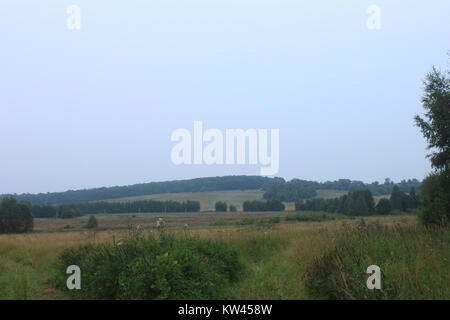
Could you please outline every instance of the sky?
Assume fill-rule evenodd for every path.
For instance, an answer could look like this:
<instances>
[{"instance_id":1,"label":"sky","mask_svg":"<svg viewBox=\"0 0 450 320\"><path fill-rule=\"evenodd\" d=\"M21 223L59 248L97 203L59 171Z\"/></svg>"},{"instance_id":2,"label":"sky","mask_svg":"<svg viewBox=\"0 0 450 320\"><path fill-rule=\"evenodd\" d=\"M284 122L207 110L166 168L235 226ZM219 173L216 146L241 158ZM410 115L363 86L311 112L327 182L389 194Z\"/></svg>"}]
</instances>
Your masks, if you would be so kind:
<instances>
[{"instance_id":1,"label":"sky","mask_svg":"<svg viewBox=\"0 0 450 320\"><path fill-rule=\"evenodd\" d=\"M423 112L420 100L423 90L423 79L433 66L447 68L450 43L450 1L356 0L337 1L261 0L155 0L150 1L60 0L1 0L0 9L0 193L36 193L223 175L260 175L260 164L175 165L171 159L171 151L176 143L170 140L172 132L181 127L193 132L194 121L202 121L204 129L279 129L279 169L276 176L321 181L345 178L367 182L415 178L423 179L430 170L425 141L413 120L414 115ZM66 21L74 15L66 10L73 4L80 8L80 29L70 29ZM366 21L374 16L366 11L371 4L379 8L378 29L369 28Z\"/></svg>"}]
</instances>

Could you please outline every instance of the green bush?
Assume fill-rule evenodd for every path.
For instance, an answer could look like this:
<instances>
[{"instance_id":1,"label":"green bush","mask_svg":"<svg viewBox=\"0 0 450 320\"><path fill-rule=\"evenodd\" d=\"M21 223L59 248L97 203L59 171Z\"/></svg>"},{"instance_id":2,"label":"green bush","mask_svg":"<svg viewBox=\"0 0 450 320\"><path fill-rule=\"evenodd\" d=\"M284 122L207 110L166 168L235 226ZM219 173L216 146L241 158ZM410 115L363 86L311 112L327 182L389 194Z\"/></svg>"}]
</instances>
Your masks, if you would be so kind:
<instances>
[{"instance_id":1,"label":"green bush","mask_svg":"<svg viewBox=\"0 0 450 320\"><path fill-rule=\"evenodd\" d=\"M289 215L285 217L285 221L289 221L308 222L319 222L323 221L334 220L338 217L342 216L338 214L330 214L317 212L313 212L311 213L298 213L293 215Z\"/></svg>"},{"instance_id":2,"label":"green bush","mask_svg":"<svg viewBox=\"0 0 450 320\"><path fill-rule=\"evenodd\" d=\"M92 229L92 228L96 228L98 225L98 221L96 217L94 216L90 216L87 223L86 222L85 228Z\"/></svg>"},{"instance_id":3,"label":"green bush","mask_svg":"<svg viewBox=\"0 0 450 320\"><path fill-rule=\"evenodd\" d=\"M254 218L247 217L243 219L236 222L236 225L249 225L257 223L258 220Z\"/></svg>"},{"instance_id":4,"label":"green bush","mask_svg":"<svg viewBox=\"0 0 450 320\"><path fill-rule=\"evenodd\" d=\"M273 223L276 224L281 222L281 218L279 217L271 217L273 218L269 218L268 221L269 223Z\"/></svg>"},{"instance_id":5,"label":"green bush","mask_svg":"<svg viewBox=\"0 0 450 320\"><path fill-rule=\"evenodd\" d=\"M137 234L125 240L119 245L90 245L78 248L69 249L63 252L58 261L58 270L54 280L55 285L62 290L68 291L66 287L66 268L70 265L76 265L80 267L82 276L81 289L70 291L76 298L87 299L218 299L229 298L232 285L238 280L243 270L243 264L236 248L220 240L204 240L188 236L176 238L162 232L158 238L152 235L145 237Z\"/></svg>"},{"instance_id":6,"label":"green bush","mask_svg":"<svg viewBox=\"0 0 450 320\"><path fill-rule=\"evenodd\" d=\"M450 295L449 287L450 279L448 272L449 251L450 239L447 229L428 230L420 226L403 226L398 225L390 228L384 227L376 223L368 225L363 221L356 227L348 227L340 233L332 248L316 258L312 264L307 269L305 278L307 288L312 297L323 299L448 299ZM369 265L378 265L381 270L381 290L369 290L365 284L369 276L366 271Z\"/></svg>"},{"instance_id":7,"label":"green bush","mask_svg":"<svg viewBox=\"0 0 450 320\"><path fill-rule=\"evenodd\" d=\"M236 212L237 210L236 206L234 205L230 205L229 207L229 211L232 212Z\"/></svg>"},{"instance_id":8,"label":"green bush","mask_svg":"<svg viewBox=\"0 0 450 320\"><path fill-rule=\"evenodd\" d=\"M233 222L229 221L220 220L212 222L208 225L213 226L222 226L233 225Z\"/></svg>"}]
</instances>

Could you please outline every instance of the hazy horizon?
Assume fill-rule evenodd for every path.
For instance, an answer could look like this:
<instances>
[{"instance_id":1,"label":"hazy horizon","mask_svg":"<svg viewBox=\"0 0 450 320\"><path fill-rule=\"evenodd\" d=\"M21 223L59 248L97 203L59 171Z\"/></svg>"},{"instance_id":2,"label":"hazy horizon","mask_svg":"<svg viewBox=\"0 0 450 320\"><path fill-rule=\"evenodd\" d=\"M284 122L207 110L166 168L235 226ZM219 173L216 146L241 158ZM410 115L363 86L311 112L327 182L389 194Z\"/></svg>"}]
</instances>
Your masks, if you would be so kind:
<instances>
[{"instance_id":1,"label":"hazy horizon","mask_svg":"<svg viewBox=\"0 0 450 320\"><path fill-rule=\"evenodd\" d=\"M0 5L0 37L3 41L0 57L0 108L2 115L0 130L0 194L41 193L227 175L258 175L260 165L176 165L171 162L171 133L178 128L193 130L193 121L202 120L206 129L280 129L280 163L277 177L322 181L344 178L369 183L389 178L396 182L405 179L422 179L431 171L424 138L412 119L423 112L420 100L423 90L423 80L432 67L448 68L450 1L421 2L359 1L302 3L292 0L207 1L201 0L118 3L100 0L93 3L87 0L32 2L21 0L4 0ZM81 7L81 30L69 30L66 23L69 16L66 9L73 4ZM381 10L380 30L367 28L367 7L377 5Z\"/></svg>"},{"instance_id":2,"label":"hazy horizon","mask_svg":"<svg viewBox=\"0 0 450 320\"><path fill-rule=\"evenodd\" d=\"M28 194L50 193L57 193L69 191L75 191L87 189L94 189L101 188L129 186L139 184L152 183L163 182L183 180L188 180L200 178L223 177L221 176L200 176L198 177L182 179L164 180L153 181L139 182L127 185L120 185L100 186L96 186L77 189L55 190L57 191L42 192L30 193ZM369 184L375 182L379 182L381 185L385 181L364 181L356 179L352 181L360 181L366 184ZM420 181L423 179L419 179L412 177L414 178L407 178L396 181L390 179L395 183L399 183L403 180L411 180L416 179ZM286 181L294 179L306 180L305 179L297 178L287 179L283 177L277 176L272 177L282 178ZM333 181L331 180L323 180L321 181L317 180L307 180L322 183L328 181ZM8 194L26 194L28 193L3 193L3 195ZM348 179L346 178L339 178L342 179ZM390 177L385 177L388 178ZM335 179L338 180L340 179Z\"/></svg>"}]
</instances>

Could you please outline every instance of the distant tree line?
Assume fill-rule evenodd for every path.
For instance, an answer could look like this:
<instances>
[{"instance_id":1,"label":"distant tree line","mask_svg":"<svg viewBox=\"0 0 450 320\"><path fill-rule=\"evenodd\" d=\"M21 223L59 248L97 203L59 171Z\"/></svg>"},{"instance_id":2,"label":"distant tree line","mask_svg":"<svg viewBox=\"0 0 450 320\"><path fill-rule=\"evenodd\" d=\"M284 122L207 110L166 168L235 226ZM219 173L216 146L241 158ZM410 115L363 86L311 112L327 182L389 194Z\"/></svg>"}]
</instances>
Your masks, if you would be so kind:
<instances>
[{"instance_id":1,"label":"distant tree line","mask_svg":"<svg viewBox=\"0 0 450 320\"><path fill-rule=\"evenodd\" d=\"M277 199L283 201L294 201L303 199L314 198L317 194L317 190L331 190L329 189L348 191L353 191L361 189L366 189L370 191L372 195L385 195L391 193L395 185L403 192L408 192L412 187L417 188L421 185L417 179L403 180L400 183L396 184L387 178L383 184L376 182L369 184L359 181L354 181L346 179L342 179L335 181L329 181L321 183L317 182L295 179L288 182L278 181L270 186L264 194L264 199Z\"/></svg>"},{"instance_id":2,"label":"distant tree line","mask_svg":"<svg viewBox=\"0 0 450 320\"><path fill-rule=\"evenodd\" d=\"M56 205L33 205L31 208L35 217L44 218L54 217L63 218L73 218L78 216L87 214L110 213L132 213L171 212L200 212L200 202L187 200L186 202L147 200L141 200L143 201L121 202L105 202L107 201Z\"/></svg>"},{"instance_id":3,"label":"distant tree line","mask_svg":"<svg viewBox=\"0 0 450 320\"><path fill-rule=\"evenodd\" d=\"M401 191L398 186L394 186L389 200L387 199L381 199L376 206L372 193L367 189L359 189L337 198L329 199L317 198L305 200L297 200L295 203L295 209L299 211L322 211L330 213L339 213L351 216L366 216L374 214L387 214L393 210L402 211L406 211L417 208L419 205L419 200L416 194L414 186L411 188L409 195Z\"/></svg>"},{"instance_id":4,"label":"distant tree line","mask_svg":"<svg viewBox=\"0 0 450 320\"><path fill-rule=\"evenodd\" d=\"M236 206L235 205L231 205L228 207L227 203L223 201L219 201L215 203L215 211L218 212L227 212L228 209L229 211L230 212L236 212L237 210Z\"/></svg>"},{"instance_id":5,"label":"distant tree line","mask_svg":"<svg viewBox=\"0 0 450 320\"><path fill-rule=\"evenodd\" d=\"M269 211L284 211L285 209L285 205L279 200L275 199L273 200L261 201L257 200L251 201L245 201L243 204L243 211L248 212L255 212L260 211L258 212Z\"/></svg>"},{"instance_id":6,"label":"distant tree line","mask_svg":"<svg viewBox=\"0 0 450 320\"><path fill-rule=\"evenodd\" d=\"M2 199L0 206L0 233L20 233L32 231L34 223L34 219L29 204L21 202L17 202L15 198L11 197L7 197Z\"/></svg>"},{"instance_id":7,"label":"distant tree line","mask_svg":"<svg viewBox=\"0 0 450 320\"><path fill-rule=\"evenodd\" d=\"M298 199L304 199L311 198L317 195L316 189L318 184L315 182L308 181L296 179L294 179L288 182L280 182L272 184L266 192L264 193L263 198L267 200L272 200L276 199L282 201L294 201Z\"/></svg>"},{"instance_id":8,"label":"distant tree line","mask_svg":"<svg viewBox=\"0 0 450 320\"><path fill-rule=\"evenodd\" d=\"M271 184L285 180L281 178L274 178L258 176L224 176L220 177L196 178L196 179L146 183L127 186L106 187L80 190L71 190L64 192L14 195L18 200L40 205L49 204L75 203L95 201L145 195L170 193L193 192L218 191L227 190L254 190L259 189L266 190ZM1 198L10 195L0 195Z\"/></svg>"},{"instance_id":9,"label":"distant tree line","mask_svg":"<svg viewBox=\"0 0 450 320\"><path fill-rule=\"evenodd\" d=\"M307 199L317 195L316 190L325 189L332 189L348 191L352 191L363 188L369 189L373 195L389 194L395 184L387 178L383 184L377 182L366 184L360 181L354 181L346 179L341 179L336 181L318 182L295 179L287 182L282 178L275 178L256 176L224 176L220 177L199 178L195 179L145 183L126 186L107 187L81 190L70 190L65 192L13 195L18 200L40 205L51 204L78 203L145 195L171 193L234 190L265 190L264 199L268 200L275 199L283 201L294 201L298 199ZM408 192L412 186L417 189L420 183L417 179L403 180L397 184L401 191ZM0 199L7 196L11 195L0 195Z\"/></svg>"}]
</instances>

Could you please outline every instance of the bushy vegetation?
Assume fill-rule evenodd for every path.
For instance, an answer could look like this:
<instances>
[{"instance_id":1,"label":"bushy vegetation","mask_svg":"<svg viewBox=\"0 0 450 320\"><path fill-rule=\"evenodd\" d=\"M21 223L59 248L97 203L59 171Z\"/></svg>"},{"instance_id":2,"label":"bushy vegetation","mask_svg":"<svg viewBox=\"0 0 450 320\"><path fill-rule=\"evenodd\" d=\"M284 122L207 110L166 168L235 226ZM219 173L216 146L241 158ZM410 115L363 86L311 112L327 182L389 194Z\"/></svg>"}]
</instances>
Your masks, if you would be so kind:
<instances>
[{"instance_id":1,"label":"bushy vegetation","mask_svg":"<svg viewBox=\"0 0 450 320\"><path fill-rule=\"evenodd\" d=\"M272 184L268 190L263 195L264 199L269 200L292 201L299 199L305 199L313 197L317 195L316 188L316 183L297 179L294 179L290 181L285 183L280 182Z\"/></svg>"},{"instance_id":2,"label":"bushy vegetation","mask_svg":"<svg viewBox=\"0 0 450 320\"><path fill-rule=\"evenodd\" d=\"M19 202L13 197L8 197L2 199L0 206L0 233L17 233L28 232L33 229L34 219L33 215L32 215L30 206L27 203Z\"/></svg>"},{"instance_id":3,"label":"bushy vegetation","mask_svg":"<svg viewBox=\"0 0 450 320\"><path fill-rule=\"evenodd\" d=\"M44 218L51 217L55 217L56 212L58 218L72 218L87 214L110 213L134 213L143 212L147 213L158 212L200 212L200 201L191 201L189 200L184 202L170 201L146 200L141 201L117 202L107 202L103 201L72 204L64 204L55 206L51 205L33 205L32 210L36 217Z\"/></svg>"},{"instance_id":4,"label":"bushy vegetation","mask_svg":"<svg viewBox=\"0 0 450 320\"><path fill-rule=\"evenodd\" d=\"M289 215L285 217L285 221L310 222L319 222L323 221L336 220L344 217L341 215L324 213L316 212L311 212L309 213L299 213L291 215Z\"/></svg>"},{"instance_id":5,"label":"bushy vegetation","mask_svg":"<svg viewBox=\"0 0 450 320\"><path fill-rule=\"evenodd\" d=\"M374 201L372 195L368 189L359 189L338 198L330 199L311 199L304 201L299 200L294 204L297 211L323 211L331 213L340 213L353 216L365 216L373 214L375 210Z\"/></svg>"},{"instance_id":6,"label":"bushy vegetation","mask_svg":"<svg viewBox=\"0 0 450 320\"><path fill-rule=\"evenodd\" d=\"M215 211L218 212L226 212L228 207L226 202L220 201L219 201L215 203Z\"/></svg>"},{"instance_id":7,"label":"bushy vegetation","mask_svg":"<svg viewBox=\"0 0 450 320\"><path fill-rule=\"evenodd\" d=\"M65 219L75 218L81 216L82 214L79 209L78 207L73 204L69 204L65 205L62 205L58 206L57 212L58 218Z\"/></svg>"},{"instance_id":8,"label":"bushy vegetation","mask_svg":"<svg viewBox=\"0 0 450 320\"><path fill-rule=\"evenodd\" d=\"M383 198L384 199L380 199L375 208L377 214L380 215L385 215L392 211L391 201L389 199Z\"/></svg>"},{"instance_id":9,"label":"bushy vegetation","mask_svg":"<svg viewBox=\"0 0 450 320\"><path fill-rule=\"evenodd\" d=\"M98 225L98 221L96 217L94 216L90 216L85 226L85 228L90 229L96 228Z\"/></svg>"},{"instance_id":10,"label":"bushy vegetation","mask_svg":"<svg viewBox=\"0 0 450 320\"><path fill-rule=\"evenodd\" d=\"M339 213L351 216L367 216L375 214L388 214L391 210L406 211L417 208L419 202L415 193L415 189L411 187L410 196L404 193L396 186L394 186L391 195L390 200L385 199L381 199L379 203L375 207L375 203L371 192L367 189L359 189L342 196L338 198L328 199L317 198L305 200L297 200L295 203L295 209L299 211L322 211L330 213Z\"/></svg>"},{"instance_id":11,"label":"bushy vegetation","mask_svg":"<svg viewBox=\"0 0 450 320\"><path fill-rule=\"evenodd\" d=\"M446 176L449 173L432 173L423 181L422 188L422 205L420 215L421 221L427 226L440 226L444 227L447 226L450 220L450 178Z\"/></svg>"},{"instance_id":12,"label":"bushy vegetation","mask_svg":"<svg viewBox=\"0 0 450 320\"><path fill-rule=\"evenodd\" d=\"M62 290L66 290L66 268L70 265L78 265L82 271L82 290L74 290L69 292L78 298L85 299L217 299L230 298L230 290L245 269L237 250L234 246L219 240L203 240L192 236L175 237L163 232L158 237L150 235L144 236L133 231L133 235L119 243L114 244L92 245L69 249L63 252L58 261L58 272L54 280L55 284Z\"/></svg>"},{"instance_id":13,"label":"bushy vegetation","mask_svg":"<svg viewBox=\"0 0 450 320\"><path fill-rule=\"evenodd\" d=\"M415 190L412 186L412 189L411 187L410 194L408 195L400 191L400 189L396 186L394 186L390 198L390 202L391 208L392 210L407 211L407 210L417 208L419 204L419 201L416 195Z\"/></svg>"},{"instance_id":14,"label":"bushy vegetation","mask_svg":"<svg viewBox=\"0 0 450 320\"><path fill-rule=\"evenodd\" d=\"M196 201L191 201L189 200L184 202L172 201L146 200L142 200L140 201L116 202L103 202L105 201L96 202L80 203L76 205L83 214L108 213L130 213L143 212L147 213L158 212L200 212L200 202Z\"/></svg>"},{"instance_id":15,"label":"bushy vegetation","mask_svg":"<svg viewBox=\"0 0 450 320\"><path fill-rule=\"evenodd\" d=\"M376 223L367 225L363 219L357 226L347 226L338 236L333 247L315 258L313 262L307 270L305 277L307 287L312 297L324 299L447 299L450 295L449 288L450 278L448 271L450 237L447 229L428 230L419 225L406 227L398 225L392 228L384 227ZM367 290L366 283L368 276L365 271L369 265L378 265L381 270L381 290Z\"/></svg>"},{"instance_id":16,"label":"bushy vegetation","mask_svg":"<svg viewBox=\"0 0 450 320\"><path fill-rule=\"evenodd\" d=\"M33 205L31 208L34 217L39 218L56 218L57 216L58 211L58 207L53 205L47 204L45 205Z\"/></svg>"},{"instance_id":17,"label":"bushy vegetation","mask_svg":"<svg viewBox=\"0 0 450 320\"><path fill-rule=\"evenodd\" d=\"M264 194L264 199L277 199L283 201L294 201L311 198L317 196L317 190L342 190L351 192L361 189L367 189L374 195L383 195L390 194L395 186L397 186L401 192L405 193L410 191L411 188L417 188L420 186L420 182L416 179L403 180L396 184L388 178L386 178L383 184L376 182L369 184L359 181L354 181L347 179L340 179L336 181L329 181L321 183L318 182L296 179L286 182L282 180L272 184Z\"/></svg>"},{"instance_id":18,"label":"bushy vegetation","mask_svg":"<svg viewBox=\"0 0 450 320\"><path fill-rule=\"evenodd\" d=\"M283 211L285 210L285 206L281 201L277 200L273 200L261 201L256 200L252 201L245 201L243 204L243 211L248 212L255 212L274 211Z\"/></svg>"}]
</instances>

